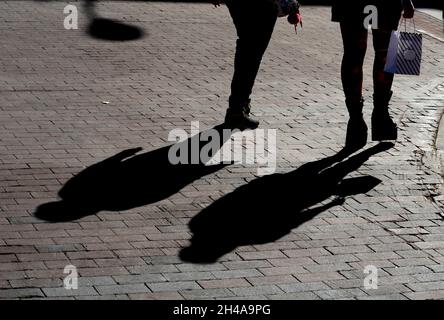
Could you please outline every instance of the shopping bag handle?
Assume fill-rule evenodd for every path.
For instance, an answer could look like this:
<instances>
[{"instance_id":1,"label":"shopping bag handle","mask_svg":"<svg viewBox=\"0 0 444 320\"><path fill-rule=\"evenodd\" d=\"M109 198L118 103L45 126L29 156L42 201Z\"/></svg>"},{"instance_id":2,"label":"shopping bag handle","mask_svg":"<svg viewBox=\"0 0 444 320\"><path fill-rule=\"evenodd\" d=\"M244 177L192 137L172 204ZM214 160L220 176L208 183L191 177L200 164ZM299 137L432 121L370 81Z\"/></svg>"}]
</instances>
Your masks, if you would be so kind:
<instances>
[{"instance_id":1,"label":"shopping bag handle","mask_svg":"<svg viewBox=\"0 0 444 320\"><path fill-rule=\"evenodd\" d=\"M407 20L411 20L413 24L414 32L416 32L417 31L416 26L415 19L413 18L409 19L402 17L400 22L400 26L402 26L403 21L404 23L404 28L406 33L407 31Z\"/></svg>"}]
</instances>

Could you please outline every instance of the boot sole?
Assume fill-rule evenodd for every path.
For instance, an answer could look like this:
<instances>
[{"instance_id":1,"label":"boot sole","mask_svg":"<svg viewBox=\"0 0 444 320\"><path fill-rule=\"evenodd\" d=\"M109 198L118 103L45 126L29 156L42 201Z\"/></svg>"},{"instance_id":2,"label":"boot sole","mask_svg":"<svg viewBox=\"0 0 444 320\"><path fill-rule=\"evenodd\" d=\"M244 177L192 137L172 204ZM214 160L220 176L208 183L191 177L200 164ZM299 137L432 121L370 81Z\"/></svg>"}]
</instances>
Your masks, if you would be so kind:
<instances>
[{"instance_id":1,"label":"boot sole","mask_svg":"<svg viewBox=\"0 0 444 320\"><path fill-rule=\"evenodd\" d=\"M239 131L253 130L257 129L259 126L260 125L256 126L241 126L229 125L225 124L226 128L229 129L235 130L236 129L241 130Z\"/></svg>"},{"instance_id":2,"label":"boot sole","mask_svg":"<svg viewBox=\"0 0 444 320\"><path fill-rule=\"evenodd\" d=\"M392 121L383 120L382 122L380 118L372 116L372 120L371 122L372 128L371 133L372 131L372 141L396 141L398 137L398 128L397 124ZM379 125L378 127L378 124L382 124L387 124L384 126Z\"/></svg>"},{"instance_id":3,"label":"boot sole","mask_svg":"<svg viewBox=\"0 0 444 320\"><path fill-rule=\"evenodd\" d=\"M372 134L372 141L378 142L381 141L396 141L398 137L396 136L398 135L390 135L376 134Z\"/></svg>"},{"instance_id":4,"label":"boot sole","mask_svg":"<svg viewBox=\"0 0 444 320\"><path fill-rule=\"evenodd\" d=\"M393 132L381 132L378 130L376 130L372 129L372 141L396 141L398 137L397 127L395 128Z\"/></svg>"},{"instance_id":5,"label":"boot sole","mask_svg":"<svg viewBox=\"0 0 444 320\"><path fill-rule=\"evenodd\" d=\"M254 130L258 128L259 127L259 123L256 125L252 125L248 126L240 123L234 123L225 121L224 125L226 128L233 129L237 129L242 131L247 130Z\"/></svg>"}]
</instances>

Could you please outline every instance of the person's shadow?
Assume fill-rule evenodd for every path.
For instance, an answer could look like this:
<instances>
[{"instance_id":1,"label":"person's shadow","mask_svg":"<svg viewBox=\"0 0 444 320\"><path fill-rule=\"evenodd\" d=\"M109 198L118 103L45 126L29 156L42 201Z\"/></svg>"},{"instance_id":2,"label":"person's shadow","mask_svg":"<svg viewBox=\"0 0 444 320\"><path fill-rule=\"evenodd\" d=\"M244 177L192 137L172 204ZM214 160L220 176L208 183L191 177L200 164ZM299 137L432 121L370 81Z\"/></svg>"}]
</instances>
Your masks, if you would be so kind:
<instances>
[{"instance_id":1,"label":"person's shadow","mask_svg":"<svg viewBox=\"0 0 444 320\"><path fill-rule=\"evenodd\" d=\"M191 160L192 152L188 152L182 162L187 164L172 164L169 153L171 146L167 146L144 154L134 155L142 149L140 148L126 150L87 168L68 181L59 192L60 201L43 204L36 209L35 216L43 220L54 222L61 222L72 221L86 216L95 214L103 210L112 211L122 211L147 205L166 199L197 179L213 173L225 167L227 164L208 165L200 159ZM205 149L209 157L214 156L219 149L231 136L223 133L225 128L221 125L200 133L184 141L173 145L178 150L197 150L200 156ZM211 136L219 141L207 138L210 132L218 137Z\"/></svg>"},{"instance_id":2,"label":"person's shadow","mask_svg":"<svg viewBox=\"0 0 444 320\"><path fill-rule=\"evenodd\" d=\"M89 20L88 33L91 37L98 39L112 41L126 41L137 40L145 36L145 32L140 28L136 26L127 24L119 21L107 18L100 17L96 10L95 5L96 0L84 0L84 8L87 16Z\"/></svg>"},{"instance_id":3,"label":"person's shadow","mask_svg":"<svg viewBox=\"0 0 444 320\"><path fill-rule=\"evenodd\" d=\"M356 170L368 160L371 156L394 147L392 143L381 143L339 163L348 155L341 152L334 156L306 164L294 171L286 174L276 174L257 179L246 185L240 187L233 192L221 198L203 210L189 222L189 227L193 235L189 246L181 250L180 257L184 262L199 263L215 263L219 258L240 246L262 244L274 242L288 234L299 225L310 220L320 213L337 205L343 204L345 197L368 192L378 185L381 181L371 176L363 176L344 179L348 174Z\"/></svg>"}]
</instances>

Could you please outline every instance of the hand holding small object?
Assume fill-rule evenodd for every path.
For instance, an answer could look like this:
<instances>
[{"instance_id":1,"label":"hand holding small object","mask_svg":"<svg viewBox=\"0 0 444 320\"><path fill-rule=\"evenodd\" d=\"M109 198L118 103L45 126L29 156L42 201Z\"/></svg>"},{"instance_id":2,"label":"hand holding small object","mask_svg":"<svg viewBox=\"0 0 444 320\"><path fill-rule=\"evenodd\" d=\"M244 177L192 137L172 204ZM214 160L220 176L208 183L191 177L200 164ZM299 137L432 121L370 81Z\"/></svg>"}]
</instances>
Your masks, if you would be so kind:
<instances>
[{"instance_id":1,"label":"hand holding small object","mask_svg":"<svg viewBox=\"0 0 444 320\"><path fill-rule=\"evenodd\" d=\"M211 0L211 2L214 6L215 7L219 7L221 4L221 0Z\"/></svg>"},{"instance_id":2,"label":"hand holding small object","mask_svg":"<svg viewBox=\"0 0 444 320\"><path fill-rule=\"evenodd\" d=\"M302 16L298 7L297 11L294 12L289 14L287 19L289 23L294 25L295 27L295 31L297 35L297 27L299 23L301 25L301 29L303 27Z\"/></svg>"},{"instance_id":3,"label":"hand holding small object","mask_svg":"<svg viewBox=\"0 0 444 320\"><path fill-rule=\"evenodd\" d=\"M415 9L415 8L411 0L404 0L403 3L403 17L406 19L410 19L414 17Z\"/></svg>"}]
</instances>

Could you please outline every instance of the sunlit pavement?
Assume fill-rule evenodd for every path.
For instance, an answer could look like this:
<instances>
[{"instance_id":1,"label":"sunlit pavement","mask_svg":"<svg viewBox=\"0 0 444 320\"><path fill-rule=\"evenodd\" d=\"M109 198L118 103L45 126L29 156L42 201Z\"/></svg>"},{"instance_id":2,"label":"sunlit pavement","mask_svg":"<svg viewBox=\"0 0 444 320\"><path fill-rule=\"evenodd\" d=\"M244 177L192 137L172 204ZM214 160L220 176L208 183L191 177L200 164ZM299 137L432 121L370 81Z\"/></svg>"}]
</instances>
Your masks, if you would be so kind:
<instances>
[{"instance_id":1,"label":"sunlit pavement","mask_svg":"<svg viewBox=\"0 0 444 320\"><path fill-rule=\"evenodd\" d=\"M432 16L438 19L443 20L443 15L441 10L431 9L421 9L420 11L427 14Z\"/></svg>"},{"instance_id":2,"label":"sunlit pavement","mask_svg":"<svg viewBox=\"0 0 444 320\"><path fill-rule=\"evenodd\" d=\"M436 133L444 105L444 45L440 40L441 24L422 14L416 17L418 28L425 30L422 75L418 77L396 76L392 113L400 129L398 141L394 148L372 157L349 177L369 175L382 181L368 193L347 197L343 203L320 213L276 241L240 246L210 264L185 263L179 257L180 249L188 247L192 234L187 223L215 201L256 178L257 166L235 164L197 178L158 202L134 204L127 210L101 212L63 223L50 223L33 216L38 206L57 200L57 193L68 180L84 169L129 148L142 147L144 153L170 145L167 137L172 129L182 128L189 132L191 121L199 121L201 131L220 124L226 109L236 33L225 7L217 9L207 4L120 2L101 2L96 9L100 17L114 19L139 28L145 35L136 41L116 42L92 38L87 34L88 18L80 12L78 30L64 30L64 2L2 1L0 5L0 164L0 298L129 299L199 299L203 298L304 299L444 299L444 224L441 170L435 148ZM284 19L279 20L255 87L252 113L260 119L262 129L277 129L277 173L288 173L306 163L334 155L343 145L347 120L339 76L342 47L338 25L330 22L329 8L304 7L304 29L296 34ZM371 51L369 46L366 68L365 118L370 122L371 104ZM76 275L66 265L74 265L79 275L77 291L65 289L64 277ZM157 191L159 180L138 181L148 194ZM118 194L102 200L112 202ZM279 213L270 211L270 220ZM244 201L265 200L252 197ZM293 181L300 188L301 181Z\"/></svg>"}]
</instances>

